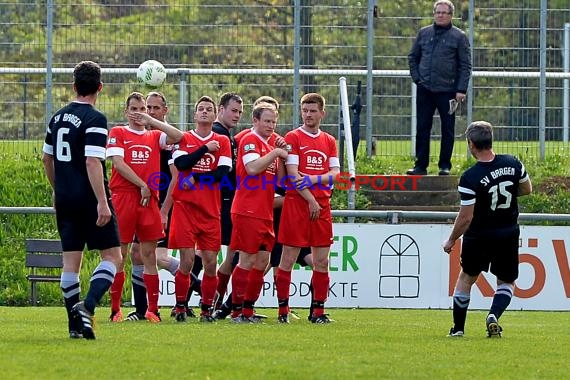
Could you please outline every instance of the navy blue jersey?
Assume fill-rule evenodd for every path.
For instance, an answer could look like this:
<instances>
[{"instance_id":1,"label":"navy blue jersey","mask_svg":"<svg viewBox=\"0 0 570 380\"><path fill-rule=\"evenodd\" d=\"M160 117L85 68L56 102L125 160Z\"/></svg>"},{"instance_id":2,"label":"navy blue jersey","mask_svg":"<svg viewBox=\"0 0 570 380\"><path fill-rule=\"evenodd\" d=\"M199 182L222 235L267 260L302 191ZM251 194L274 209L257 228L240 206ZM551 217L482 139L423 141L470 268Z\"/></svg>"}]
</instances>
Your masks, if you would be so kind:
<instances>
[{"instance_id":1,"label":"navy blue jersey","mask_svg":"<svg viewBox=\"0 0 570 380\"><path fill-rule=\"evenodd\" d=\"M474 214L470 225L465 235L496 234L507 233L517 228L518 208L517 197L519 184L529 179L523 164L516 157L509 155L496 155L492 162L478 162L470 168L461 176L458 188L462 206L474 205Z\"/></svg>"},{"instance_id":2,"label":"navy blue jersey","mask_svg":"<svg viewBox=\"0 0 570 380\"><path fill-rule=\"evenodd\" d=\"M100 159L104 175L105 189L108 195L108 183L104 164L107 135L107 120L104 114L94 108L91 104L76 102L72 102L55 113L48 126L43 148L43 152L54 157L56 208L84 209L92 206L97 201L89 180L86 167L86 157L95 157Z\"/></svg>"},{"instance_id":3,"label":"navy blue jersey","mask_svg":"<svg viewBox=\"0 0 570 380\"><path fill-rule=\"evenodd\" d=\"M212 129L215 133L229 137L231 148L232 162L232 166L228 174L228 178L232 186L221 186L221 193L222 199L230 199L234 197L236 186L237 179L236 178L237 154L237 143L234 137L230 134L229 130L220 123L216 121L213 125Z\"/></svg>"},{"instance_id":4,"label":"navy blue jersey","mask_svg":"<svg viewBox=\"0 0 570 380\"><path fill-rule=\"evenodd\" d=\"M160 176L159 195L159 202L161 206L163 204L167 194L168 187L172 178L170 170L170 164L173 163L172 158L172 150L160 150L160 170L164 174Z\"/></svg>"}]
</instances>

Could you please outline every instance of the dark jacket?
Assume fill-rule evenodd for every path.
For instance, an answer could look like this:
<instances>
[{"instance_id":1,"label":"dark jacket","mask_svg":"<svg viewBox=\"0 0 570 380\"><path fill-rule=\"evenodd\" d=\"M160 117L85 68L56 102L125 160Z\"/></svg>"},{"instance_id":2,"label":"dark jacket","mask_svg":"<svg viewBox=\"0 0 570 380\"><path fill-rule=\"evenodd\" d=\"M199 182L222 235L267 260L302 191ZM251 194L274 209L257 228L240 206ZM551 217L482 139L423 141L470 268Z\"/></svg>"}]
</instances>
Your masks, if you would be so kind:
<instances>
[{"instance_id":1,"label":"dark jacket","mask_svg":"<svg viewBox=\"0 0 570 380\"><path fill-rule=\"evenodd\" d=\"M420 85L433 92L455 92L466 93L471 73L471 58L469 41L464 32L451 24L445 28L434 24L421 28L408 55L410 74L415 84Z\"/></svg>"}]
</instances>

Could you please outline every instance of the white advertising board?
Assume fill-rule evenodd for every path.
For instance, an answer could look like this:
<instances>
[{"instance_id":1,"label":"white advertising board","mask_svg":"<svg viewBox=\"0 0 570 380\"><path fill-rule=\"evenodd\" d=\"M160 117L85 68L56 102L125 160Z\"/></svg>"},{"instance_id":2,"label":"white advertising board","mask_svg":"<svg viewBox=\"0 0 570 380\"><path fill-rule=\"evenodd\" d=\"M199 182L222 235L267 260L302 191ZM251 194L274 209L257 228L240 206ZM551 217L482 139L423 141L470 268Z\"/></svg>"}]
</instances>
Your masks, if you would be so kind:
<instances>
[{"instance_id":1,"label":"white advertising board","mask_svg":"<svg viewBox=\"0 0 570 380\"><path fill-rule=\"evenodd\" d=\"M460 242L457 243L451 255L444 253L441 246L451 231L451 225L435 224L343 224L334 224L335 239L330 254L330 283L327 307L359 308L447 308L451 306L453 289L459 270ZM539 310L570 310L570 270L567 247L570 243L569 228L565 227L522 226L520 244L520 273L510 309ZM295 268L292 277L290 305L294 307L308 307L310 302L309 288L311 271L304 268ZM490 305L496 284L494 276L486 272L473 287L470 308L487 309ZM160 272L161 284L160 306L174 305L174 280L171 274L163 270ZM260 298L256 305L260 307L277 307L277 302L272 273L267 273ZM197 303L198 297L194 295L192 303Z\"/></svg>"}]
</instances>

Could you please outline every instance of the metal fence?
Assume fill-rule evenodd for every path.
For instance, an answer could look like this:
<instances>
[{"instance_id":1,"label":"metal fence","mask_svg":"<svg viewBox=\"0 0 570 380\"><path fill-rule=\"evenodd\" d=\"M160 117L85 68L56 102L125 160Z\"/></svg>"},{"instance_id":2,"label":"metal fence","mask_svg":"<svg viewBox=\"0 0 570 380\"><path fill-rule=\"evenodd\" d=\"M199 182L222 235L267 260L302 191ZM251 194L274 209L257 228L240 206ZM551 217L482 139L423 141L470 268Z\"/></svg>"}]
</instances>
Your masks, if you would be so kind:
<instances>
[{"instance_id":1,"label":"metal fence","mask_svg":"<svg viewBox=\"0 0 570 380\"><path fill-rule=\"evenodd\" d=\"M364 100L360 137L378 139L376 154L394 156L411 155L413 123L413 86L407 74L407 55L418 29L432 21L432 2L419 1L363 2L332 0L322 4L312 0L231 2L218 0L204 1L169 0L157 4L143 0L110 0L88 3L58 0L42 2L0 1L0 22L4 30L0 37L0 104L4 112L0 125L0 140L41 140L50 113L72 98L70 69L80 60L93 59L104 67L105 89L97 105L113 124L123 121L124 98L133 90L144 90L136 82L134 70L145 59L158 59L169 69L168 81L161 90L168 96L172 111L169 120L183 128L188 127L193 103L200 95L207 94L216 98L225 91L235 91L243 96L248 114L250 105L259 95L271 95L281 101L280 131L290 130L298 121L296 101L302 92L319 91L328 99L328 112L324 127L336 135L339 122L338 76L347 76L349 101L353 99L358 81L362 81ZM566 1L507 0L491 1L457 1L454 23L472 38L474 75L468 103L458 110L457 133L459 139L469 120L486 119L498 126L497 138L524 150L528 156L539 156L544 148L547 155L567 151L568 105L568 54L564 55L566 23L570 22L570 4ZM241 128L248 127L249 116L242 118ZM439 127L436 121L433 140L438 140ZM545 143L542 149L537 140L542 137ZM464 155L464 151L456 149L455 154Z\"/></svg>"},{"instance_id":2,"label":"metal fence","mask_svg":"<svg viewBox=\"0 0 570 380\"><path fill-rule=\"evenodd\" d=\"M441 222L452 223L457 216L457 212L421 211L381 210L332 210L332 216L336 218L345 218L348 220L358 218L372 219L379 223L396 224L400 224L404 222ZM554 223L556 225L564 225L570 222L570 214L525 213L520 213L518 219L521 223L529 225L542 225L546 222ZM50 215L55 214L55 210L51 207L6 207L0 206L0 216L25 215Z\"/></svg>"}]
</instances>

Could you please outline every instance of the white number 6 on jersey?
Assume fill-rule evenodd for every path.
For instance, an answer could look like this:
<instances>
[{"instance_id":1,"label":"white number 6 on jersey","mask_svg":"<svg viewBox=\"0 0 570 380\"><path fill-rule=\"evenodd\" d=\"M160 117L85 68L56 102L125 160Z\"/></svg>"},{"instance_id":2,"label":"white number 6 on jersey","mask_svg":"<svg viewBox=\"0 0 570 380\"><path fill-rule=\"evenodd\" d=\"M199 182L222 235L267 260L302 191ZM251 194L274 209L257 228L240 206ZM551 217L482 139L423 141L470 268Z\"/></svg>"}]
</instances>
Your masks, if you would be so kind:
<instances>
[{"instance_id":1,"label":"white number 6 on jersey","mask_svg":"<svg viewBox=\"0 0 570 380\"><path fill-rule=\"evenodd\" d=\"M70 144L64 140L64 135L69 134L69 128L60 128L57 132L57 144L56 157L58 161L67 162L71 161L71 155Z\"/></svg>"}]
</instances>

